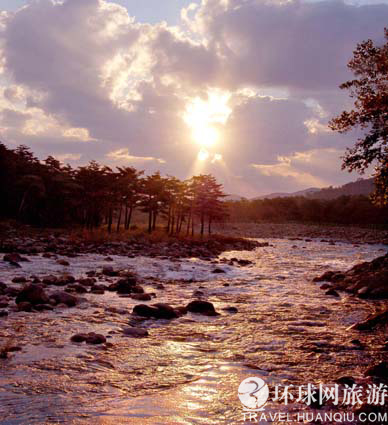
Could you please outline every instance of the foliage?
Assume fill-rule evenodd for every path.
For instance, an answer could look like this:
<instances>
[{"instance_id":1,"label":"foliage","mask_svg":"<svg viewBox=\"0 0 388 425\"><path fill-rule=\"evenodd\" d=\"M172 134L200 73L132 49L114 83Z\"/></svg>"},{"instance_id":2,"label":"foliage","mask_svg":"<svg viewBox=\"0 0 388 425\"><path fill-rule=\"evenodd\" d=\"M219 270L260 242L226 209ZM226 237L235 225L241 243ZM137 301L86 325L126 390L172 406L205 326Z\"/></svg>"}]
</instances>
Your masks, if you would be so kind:
<instances>
[{"instance_id":1,"label":"foliage","mask_svg":"<svg viewBox=\"0 0 388 425\"><path fill-rule=\"evenodd\" d=\"M376 163L376 190L374 196L374 201L381 204L388 204L387 194L388 188L388 102L388 30L385 28L385 35L386 43L379 47L371 40L367 40L359 44L353 53L353 57L347 65L357 78L342 84L339 88L349 90L351 98L355 99L352 111L344 111L330 122L330 128L343 134L354 128L359 128L364 132L364 136L358 140L354 147L347 150L343 163L343 168L363 172L372 164Z\"/></svg>"},{"instance_id":2,"label":"foliage","mask_svg":"<svg viewBox=\"0 0 388 425\"><path fill-rule=\"evenodd\" d=\"M342 196L335 199L312 199L305 197L289 197L269 199L246 200L231 202L227 202L229 208L231 220L237 222L295 222L325 224L358 225L362 226L367 225L378 225L384 227L388 227L388 206L380 208L372 203L368 197L360 195L358 196Z\"/></svg>"},{"instance_id":3,"label":"foliage","mask_svg":"<svg viewBox=\"0 0 388 425\"><path fill-rule=\"evenodd\" d=\"M116 232L130 230L133 213L136 209L148 214L148 228L149 234L157 229L157 220L162 217L167 223L166 230L169 235L180 235L185 228L187 234L194 234L194 223L198 219L201 225L201 235L204 234L205 221L207 221L210 235L212 222L223 220L226 216L225 207L222 201L224 194L221 186L212 175L200 175L184 182L172 176L164 177L158 172L148 176L143 176L144 172L131 167L118 167L116 171L92 161L87 165L74 169L68 165L65 166L50 156L41 163L25 145L13 150L0 143L0 193L1 199L0 216L19 220L23 222L40 226L49 226L58 227L79 225L88 230L98 229L104 226L110 234L115 228Z\"/></svg>"}]
</instances>

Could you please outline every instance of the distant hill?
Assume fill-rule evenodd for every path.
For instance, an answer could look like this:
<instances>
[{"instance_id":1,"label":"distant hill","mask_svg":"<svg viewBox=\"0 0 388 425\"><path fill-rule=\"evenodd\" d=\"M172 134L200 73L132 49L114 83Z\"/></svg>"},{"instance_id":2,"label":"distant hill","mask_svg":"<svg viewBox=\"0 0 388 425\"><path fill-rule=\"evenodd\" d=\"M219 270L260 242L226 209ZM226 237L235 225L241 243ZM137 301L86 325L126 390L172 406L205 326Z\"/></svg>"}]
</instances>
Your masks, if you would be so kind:
<instances>
[{"instance_id":1,"label":"distant hill","mask_svg":"<svg viewBox=\"0 0 388 425\"><path fill-rule=\"evenodd\" d=\"M253 200L260 199L270 199L288 197L298 197L302 196L314 199L334 199L343 196L348 196L363 195L367 196L374 191L374 185L373 178L365 179L360 178L357 181L348 183L338 187L329 186L331 187L321 189L317 188L312 188L290 193L273 193L253 198ZM232 200L238 200L237 198Z\"/></svg>"},{"instance_id":2,"label":"distant hill","mask_svg":"<svg viewBox=\"0 0 388 425\"><path fill-rule=\"evenodd\" d=\"M322 189L316 188L309 188L307 189L290 193L273 193L254 198L253 199L253 200L260 199L271 199L285 197L293 197L304 196L308 196L315 193L316 192L318 192Z\"/></svg>"},{"instance_id":3,"label":"distant hill","mask_svg":"<svg viewBox=\"0 0 388 425\"><path fill-rule=\"evenodd\" d=\"M308 194L307 197L317 199L333 199L337 198L341 196L348 196L363 195L367 196L371 194L374 190L374 186L373 177L368 179L358 179L357 181L349 183L339 187L332 187L324 188L320 190L313 193Z\"/></svg>"},{"instance_id":4,"label":"distant hill","mask_svg":"<svg viewBox=\"0 0 388 425\"><path fill-rule=\"evenodd\" d=\"M244 199L247 199L239 195L234 194L230 194L228 195L224 198L227 201L240 201Z\"/></svg>"}]
</instances>

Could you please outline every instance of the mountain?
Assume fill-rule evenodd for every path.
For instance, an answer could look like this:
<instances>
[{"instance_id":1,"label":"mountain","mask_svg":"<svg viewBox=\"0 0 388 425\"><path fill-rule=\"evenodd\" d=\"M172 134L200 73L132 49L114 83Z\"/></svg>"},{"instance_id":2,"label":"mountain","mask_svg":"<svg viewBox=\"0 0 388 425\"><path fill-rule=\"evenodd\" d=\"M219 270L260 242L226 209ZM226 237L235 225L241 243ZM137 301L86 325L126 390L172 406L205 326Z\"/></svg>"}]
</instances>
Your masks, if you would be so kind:
<instances>
[{"instance_id":1,"label":"mountain","mask_svg":"<svg viewBox=\"0 0 388 425\"><path fill-rule=\"evenodd\" d=\"M247 199L239 195L233 194L229 194L224 198L226 202L227 201L240 201L245 199Z\"/></svg>"},{"instance_id":2,"label":"mountain","mask_svg":"<svg viewBox=\"0 0 388 425\"><path fill-rule=\"evenodd\" d=\"M302 196L314 199L326 199L328 200L337 198L341 196L353 196L362 195L369 196L374 190L374 185L373 178L365 179L361 178L356 181L337 187L331 186L327 188L312 188L290 193L274 193L254 198L252 200L261 199L270 199L286 197L295 197Z\"/></svg>"},{"instance_id":3,"label":"mountain","mask_svg":"<svg viewBox=\"0 0 388 425\"><path fill-rule=\"evenodd\" d=\"M339 187L328 187L307 195L309 198L320 199L326 199L328 200L337 198L341 196L351 196L362 195L367 196L371 194L374 190L374 183L373 178L365 179L361 178L354 182L349 183Z\"/></svg>"},{"instance_id":4,"label":"mountain","mask_svg":"<svg viewBox=\"0 0 388 425\"><path fill-rule=\"evenodd\" d=\"M307 189L290 193L273 193L254 198L253 197L254 200L259 199L270 199L286 197L308 196L320 191L322 189L316 188L309 188Z\"/></svg>"}]
</instances>

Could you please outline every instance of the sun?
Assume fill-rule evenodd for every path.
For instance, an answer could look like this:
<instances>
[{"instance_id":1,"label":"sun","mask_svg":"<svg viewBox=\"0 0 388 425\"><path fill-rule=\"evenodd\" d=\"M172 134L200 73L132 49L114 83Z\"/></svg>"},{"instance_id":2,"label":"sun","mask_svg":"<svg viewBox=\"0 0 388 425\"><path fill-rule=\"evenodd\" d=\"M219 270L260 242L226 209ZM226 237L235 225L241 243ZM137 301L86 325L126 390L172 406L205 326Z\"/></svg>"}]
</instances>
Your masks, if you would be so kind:
<instances>
[{"instance_id":1,"label":"sun","mask_svg":"<svg viewBox=\"0 0 388 425\"><path fill-rule=\"evenodd\" d=\"M227 121L231 112L228 102L230 98L230 94L219 90L210 90L207 95L207 99L203 99L198 97L190 100L187 105L183 117L185 122L191 130L191 139L203 149L212 147L220 143L221 139L221 131L222 127Z\"/></svg>"}]
</instances>

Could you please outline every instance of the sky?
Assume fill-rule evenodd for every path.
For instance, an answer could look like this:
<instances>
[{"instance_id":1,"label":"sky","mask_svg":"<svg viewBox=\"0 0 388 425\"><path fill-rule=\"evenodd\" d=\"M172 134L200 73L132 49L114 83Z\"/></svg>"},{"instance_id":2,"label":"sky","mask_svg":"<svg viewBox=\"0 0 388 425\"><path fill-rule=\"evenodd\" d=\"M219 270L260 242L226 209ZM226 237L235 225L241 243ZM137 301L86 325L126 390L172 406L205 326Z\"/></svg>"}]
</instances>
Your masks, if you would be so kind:
<instances>
[{"instance_id":1,"label":"sky","mask_svg":"<svg viewBox=\"0 0 388 425\"><path fill-rule=\"evenodd\" d=\"M383 42L383 30L388 20L388 3L383 1L225 0L111 0L36 0L0 0L0 140L11 148L25 143L42 159L50 155L74 166L82 165L93 159L111 166L133 166L151 173L157 170L184 179L200 173L212 173L223 183L227 192L249 197L275 192L288 192L309 188L343 184L359 177L341 170L341 157L361 134L338 135L327 128L328 121L345 109L352 108L351 98L337 86L352 77L346 66L358 42L370 38L379 43Z\"/></svg>"}]
</instances>

